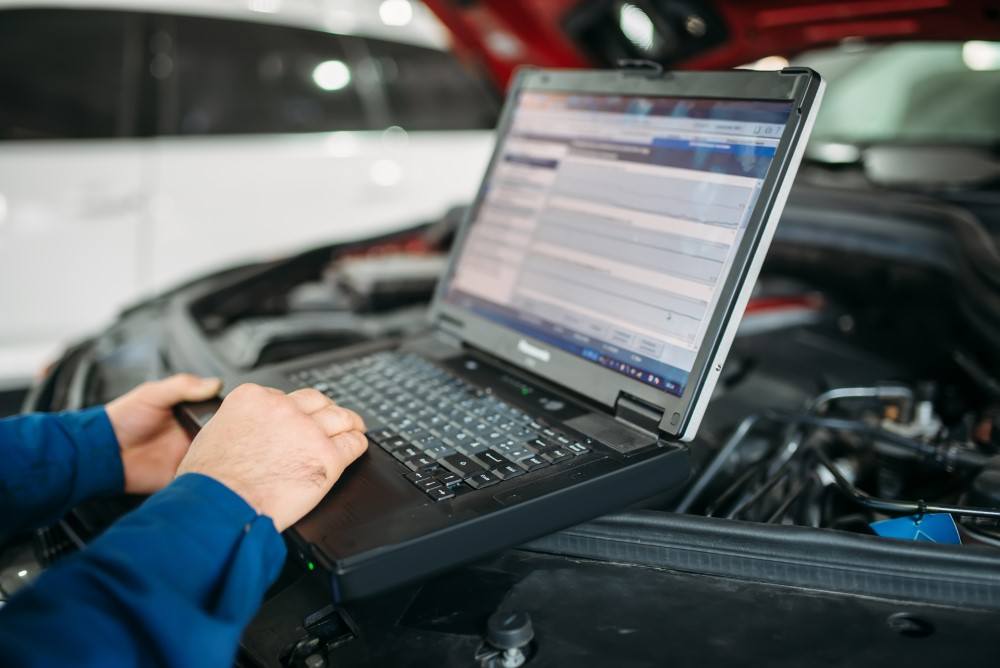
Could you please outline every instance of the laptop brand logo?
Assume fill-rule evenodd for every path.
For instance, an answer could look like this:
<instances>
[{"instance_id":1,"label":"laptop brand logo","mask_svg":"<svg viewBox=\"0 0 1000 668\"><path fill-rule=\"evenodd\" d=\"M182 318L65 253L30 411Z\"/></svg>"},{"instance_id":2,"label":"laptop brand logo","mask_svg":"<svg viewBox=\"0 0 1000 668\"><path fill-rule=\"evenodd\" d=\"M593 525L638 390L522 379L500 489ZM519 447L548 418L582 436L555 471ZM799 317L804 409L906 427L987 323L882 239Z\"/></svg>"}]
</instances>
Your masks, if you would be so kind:
<instances>
[{"instance_id":1,"label":"laptop brand logo","mask_svg":"<svg viewBox=\"0 0 1000 668\"><path fill-rule=\"evenodd\" d=\"M518 351L533 358L543 362L549 362L551 357L550 351L531 344L523 339L520 339L517 346Z\"/></svg>"}]
</instances>

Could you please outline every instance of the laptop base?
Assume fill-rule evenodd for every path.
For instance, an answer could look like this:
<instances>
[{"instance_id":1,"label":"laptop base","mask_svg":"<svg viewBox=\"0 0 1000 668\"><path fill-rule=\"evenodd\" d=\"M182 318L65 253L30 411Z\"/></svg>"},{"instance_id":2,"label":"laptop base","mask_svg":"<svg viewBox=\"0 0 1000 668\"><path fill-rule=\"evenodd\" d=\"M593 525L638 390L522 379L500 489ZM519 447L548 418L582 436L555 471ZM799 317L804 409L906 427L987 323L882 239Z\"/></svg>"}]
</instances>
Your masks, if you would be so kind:
<instances>
[{"instance_id":1,"label":"laptop base","mask_svg":"<svg viewBox=\"0 0 1000 668\"><path fill-rule=\"evenodd\" d=\"M403 446L371 439L368 453L350 467L325 500L289 532L296 554L306 562L317 564L331 572L334 597L337 602L362 597L480 558L499 550L624 507L681 485L688 475L687 449L658 440L652 435L618 423L593 406L489 358L457 347L442 355L440 342L430 338L408 345L408 353L380 352L368 357L333 357L287 371L285 385L324 374L322 370L348 363L354 371L365 367L365 359L398 360L407 364L431 365L451 379L508 411L520 413L552 444L555 436L587 451L562 457L558 448L522 458L494 438L494 446L474 455L475 449L462 447L460 452L490 471L491 456L501 453L524 470L504 479L502 469L491 470L498 480L477 488L473 475L466 476L450 463L458 458L450 453L437 458L440 464L417 470L421 455L412 452L398 453ZM607 444L570 427L582 420L585 425L596 419L609 421L619 437L611 440L647 444L623 450L617 443ZM375 418L360 408L374 435L394 433L401 423L386 423L385 414ZM454 443L454 430L434 428L426 441L433 447ZM432 481L462 477L466 482L452 487ZM312 383L333 394L329 380ZM530 460L545 461L545 457L558 460L536 468ZM460 415L444 423L441 427L462 423ZM420 355L420 349L435 350L427 358ZM417 473L426 473L426 482L415 479ZM530 446L536 453L545 441ZM350 397L336 397L350 406ZM528 442L537 438L521 433Z\"/></svg>"}]
</instances>

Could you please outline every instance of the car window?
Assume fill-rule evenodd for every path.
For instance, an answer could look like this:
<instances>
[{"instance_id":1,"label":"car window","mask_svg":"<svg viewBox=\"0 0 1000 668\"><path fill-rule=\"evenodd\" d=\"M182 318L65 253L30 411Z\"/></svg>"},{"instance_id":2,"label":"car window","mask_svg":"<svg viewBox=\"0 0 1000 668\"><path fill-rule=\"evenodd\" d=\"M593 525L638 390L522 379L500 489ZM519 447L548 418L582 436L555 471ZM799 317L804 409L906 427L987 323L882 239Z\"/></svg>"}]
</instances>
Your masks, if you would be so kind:
<instances>
[{"instance_id":1,"label":"car window","mask_svg":"<svg viewBox=\"0 0 1000 668\"><path fill-rule=\"evenodd\" d=\"M139 57L137 16L123 12L53 10L10 10L0 12L0 139L106 138L130 134L135 106L129 73Z\"/></svg>"},{"instance_id":2,"label":"car window","mask_svg":"<svg viewBox=\"0 0 1000 668\"><path fill-rule=\"evenodd\" d=\"M450 53L408 44L367 38L364 42L375 72L385 92L389 124L412 130L492 129L496 124L499 107L499 99L496 92L487 87L483 80L469 71Z\"/></svg>"},{"instance_id":3,"label":"car window","mask_svg":"<svg viewBox=\"0 0 1000 668\"><path fill-rule=\"evenodd\" d=\"M370 125L357 86L357 65L345 51L339 37L318 31L256 23L193 17L179 17L167 20L173 27L171 83L176 95L176 120L173 128L165 128L184 135L280 133L367 129Z\"/></svg>"},{"instance_id":4,"label":"car window","mask_svg":"<svg viewBox=\"0 0 1000 668\"><path fill-rule=\"evenodd\" d=\"M911 141L993 143L1000 139L1000 43L982 42L948 43L924 43L916 42L881 46L849 45L802 54L794 63L813 67L828 80L828 88L812 136L817 141L866 142Z\"/></svg>"}]
</instances>

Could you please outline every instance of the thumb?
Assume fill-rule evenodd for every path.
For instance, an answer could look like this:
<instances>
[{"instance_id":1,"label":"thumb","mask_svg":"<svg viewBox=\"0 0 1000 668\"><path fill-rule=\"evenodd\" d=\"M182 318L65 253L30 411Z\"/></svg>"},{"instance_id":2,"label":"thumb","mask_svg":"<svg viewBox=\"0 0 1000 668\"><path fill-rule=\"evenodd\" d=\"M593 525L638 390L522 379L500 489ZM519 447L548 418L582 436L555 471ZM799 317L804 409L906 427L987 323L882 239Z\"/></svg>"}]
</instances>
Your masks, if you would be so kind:
<instances>
[{"instance_id":1,"label":"thumb","mask_svg":"<svg viewBox=\"0 0 1000 668\"><path fill-rule=\"evenodd\" d=\"M145 388L146 399L160 406L169 407L181 402L188 402L203 401L217 396L222 387L222 381L218 378L204 378L191 374L178 374L159 381L151 383Z\"/></svg>"}]
</instances>

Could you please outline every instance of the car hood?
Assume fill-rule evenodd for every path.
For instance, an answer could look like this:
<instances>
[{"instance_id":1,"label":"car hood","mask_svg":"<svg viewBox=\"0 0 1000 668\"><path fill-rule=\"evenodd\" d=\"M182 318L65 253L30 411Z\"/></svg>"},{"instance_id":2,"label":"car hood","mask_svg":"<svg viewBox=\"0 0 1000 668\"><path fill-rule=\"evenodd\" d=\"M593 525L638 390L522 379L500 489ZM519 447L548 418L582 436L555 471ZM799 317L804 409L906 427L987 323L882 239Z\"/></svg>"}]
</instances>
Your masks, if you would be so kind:
<instances>
[{"instance_id":1,"label":"car hood","mask_svg":"<svg viewBox=\"0 0 1000 668\"><path fill-rule=\"evenodd\" d=\"M653 24L662 38L654 58L671 68L710 69L736 67L771 55L792 56L809 49L853 39L871 41L1000 39L1000 5L994 0L871 0L792 2L788 0L635 0L631 3L606 0L424 0L453 33L456 48L479 59L503 86L517 66L568 67L609 66L630 53L627 38L622 32L622 5L628 6L633 18Z\"/></svg>"}]
</instances>

